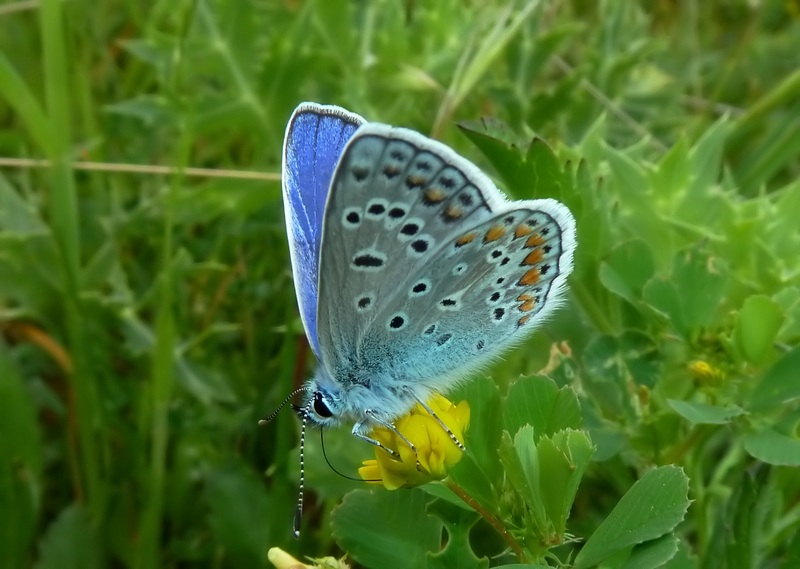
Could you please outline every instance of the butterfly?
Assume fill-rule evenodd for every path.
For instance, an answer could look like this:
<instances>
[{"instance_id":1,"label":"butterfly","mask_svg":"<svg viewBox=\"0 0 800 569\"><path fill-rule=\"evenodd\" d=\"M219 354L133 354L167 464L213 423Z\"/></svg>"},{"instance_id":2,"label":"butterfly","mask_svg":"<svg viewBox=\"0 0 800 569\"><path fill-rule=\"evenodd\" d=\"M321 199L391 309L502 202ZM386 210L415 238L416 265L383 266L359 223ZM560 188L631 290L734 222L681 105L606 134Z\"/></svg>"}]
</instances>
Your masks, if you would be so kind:
<instances>
[{"instance_id":1,"label":"butterfly","mask_svg":"<svg viewBox=\"0 0 800 569\"><path fill-rule=\"evenodd\" d=\"M307 422L320 426L352 424L353 435L381 447L369 434L377 425L393 429L393 421L436 394L447 392L531 334L563 301L576 243L574 218L566 206L552 199L508 201L485 174L447 146L412 130L370 122L338 106L302 103L293 112L285 133L282 174L286 223L294 281L301 319L310 345L319 362L315 374L299 391L306 393L302 405L296 407L302 419L301 444ZM298 512L302 509L302 469Z\"/></svg>"}]
</instances>

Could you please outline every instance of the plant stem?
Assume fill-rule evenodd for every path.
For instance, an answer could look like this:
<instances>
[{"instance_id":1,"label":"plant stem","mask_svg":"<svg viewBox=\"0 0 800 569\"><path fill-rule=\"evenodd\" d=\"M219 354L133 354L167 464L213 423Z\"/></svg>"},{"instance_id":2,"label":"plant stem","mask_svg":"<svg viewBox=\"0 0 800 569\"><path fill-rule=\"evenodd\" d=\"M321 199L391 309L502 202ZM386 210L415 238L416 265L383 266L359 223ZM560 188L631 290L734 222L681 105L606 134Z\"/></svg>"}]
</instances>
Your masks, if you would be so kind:
<instances>
[{"instance_id":1,"label":"plant stem","mask_svg":"<svg viewBox=\"0 0 800 569\"><path fill-rule=\"evenodd\" d=\"M494 528L506 542L517 557L520 563L526 563L526 556L524 551L521 546L510 532L509 533L501 521L485 509L471 496L466 491L451 480L449 478L446 482L448 488L472 508Z\"/></svg>"},{"instance_id":2,"label":"plant stem","mask_svg":"<svg viewBox=\"0 0 800 569\"><path fill-rule=\"evenodd\" d=\"M70 163L71 137L69 94L72 90L67 69L67 55L68 47L64 32L61 0L47 0L41 3L40 16L44 69L47 119L49 123L48 138L45 149L51 163L48 205L53 234L60 255L63 281L63 307L69 348L75 366L70 377L75 406L71 411L78 428L79 449L83 488L78 491L84 491L93 522L99 526L102 522L105 498L105 489L102 483L102 436L104 423L96 390L97 382L89 361L86 329L84 323L85 314L81 300L80 221L75 186Z\"/></svg>"}]
</instances>

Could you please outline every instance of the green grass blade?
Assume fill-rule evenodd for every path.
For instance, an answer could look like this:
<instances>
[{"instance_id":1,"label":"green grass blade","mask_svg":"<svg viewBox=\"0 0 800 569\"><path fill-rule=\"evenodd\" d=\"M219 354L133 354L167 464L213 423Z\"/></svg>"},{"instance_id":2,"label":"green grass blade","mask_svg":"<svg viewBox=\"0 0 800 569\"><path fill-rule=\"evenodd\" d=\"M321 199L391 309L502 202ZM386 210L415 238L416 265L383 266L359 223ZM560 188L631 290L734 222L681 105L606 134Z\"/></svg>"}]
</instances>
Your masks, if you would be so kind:
<instances>
[{"instance_id":1,"label":"green grass blade","mask_svg":"<svg viewBox=\"0 0 800 569\"><path fill-rule=\"evenodd\" d=\"M79 452L88 509L93 522L99 524L103 516L105 490L102 483L101 446L98 442L105 427L96 391L96 382L88 353L85 318L80 295L80 221L73 175L69 160L71 149L70 104L69 94L72 90L67 69L68 44L65 38L62 13L63 3L59 0L44 0L41 6L39 24L41 29L49 143L47 147L52 166L49 172L50 194L48 201L50 220L61 257L64 285L63 309L74 368L70 378L75 402L75 416L80 444Z\"/></svg>"}]
</instances>

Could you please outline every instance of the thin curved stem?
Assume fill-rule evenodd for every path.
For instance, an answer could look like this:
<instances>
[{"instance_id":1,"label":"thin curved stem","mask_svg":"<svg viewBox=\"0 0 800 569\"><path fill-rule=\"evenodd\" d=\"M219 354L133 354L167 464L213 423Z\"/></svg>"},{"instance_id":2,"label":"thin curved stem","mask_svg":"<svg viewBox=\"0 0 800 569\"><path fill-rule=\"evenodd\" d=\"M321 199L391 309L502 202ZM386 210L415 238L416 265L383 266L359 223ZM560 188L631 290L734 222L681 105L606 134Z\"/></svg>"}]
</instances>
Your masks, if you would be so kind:
<instances>
[{"instance_id":1,"label":"thin curved stem","mask_svg":"<svg viewBox=\"0 0 800 569\"><path fill-rule=\"evenodd\" d=\"M473 509L495 529L506 542L521 563L526 563L526 556L524 551L519 543L509 531L505 527L501 521L483 507L461 487L451 480L447 478L446 483L447 487Z\"/></svg>"}]
</instances>

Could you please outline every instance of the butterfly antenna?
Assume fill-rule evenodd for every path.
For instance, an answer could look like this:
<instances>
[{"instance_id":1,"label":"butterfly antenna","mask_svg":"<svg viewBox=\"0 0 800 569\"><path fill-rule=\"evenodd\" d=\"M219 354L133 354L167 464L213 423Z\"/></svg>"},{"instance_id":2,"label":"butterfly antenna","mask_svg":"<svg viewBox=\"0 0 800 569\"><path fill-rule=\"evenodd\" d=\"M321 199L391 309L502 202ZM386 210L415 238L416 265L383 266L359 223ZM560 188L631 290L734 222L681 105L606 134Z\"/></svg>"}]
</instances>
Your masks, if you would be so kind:
<instances>
[{"instance_id":1,"label":"butterfly antenna","mask_svg":"<svg viewBox=\"0 0 800 569\"><path fill-rule=\"evenodd\" d=\"M361 479L346 475L341 472L336 468L332 464L328 458L324 442L324 430L320 430L320 434L321 446L324 458L326 462L333 472L341 477L351 481L364 482L381 482L381 479Z\"/></svg>"},{"instance_id":2,"label":"butterfly antenna","mask_svg":"<svg viewBox=\"0 0 800 569\"><path fill-rule=\"evenodd\" d=\"M300 393L309 391L311 389L305 386L295 390L289 394L279 406L266 419L262 419L257 422L261 426L265 425L271 422L277 415L281 411L283 407L289 403L296 395ZM305 414L304 417L305 420Z\"/></svg>"},{"instance_id":3,"label":"butterfly antenna","mask_svg":"<svg viewBox=\"0 0 800 569\"><path fill-rule=\"evenodd\" d=\"M293 521L293 536L298 540L300 533L300 527L303 511L304 489L304 457L305 437L308 415L313 404L313 398L303 409L300 436L300 444L299 448L300 462L300 475L298 497L296 509Z\"/></svg>"}]
</instances>

